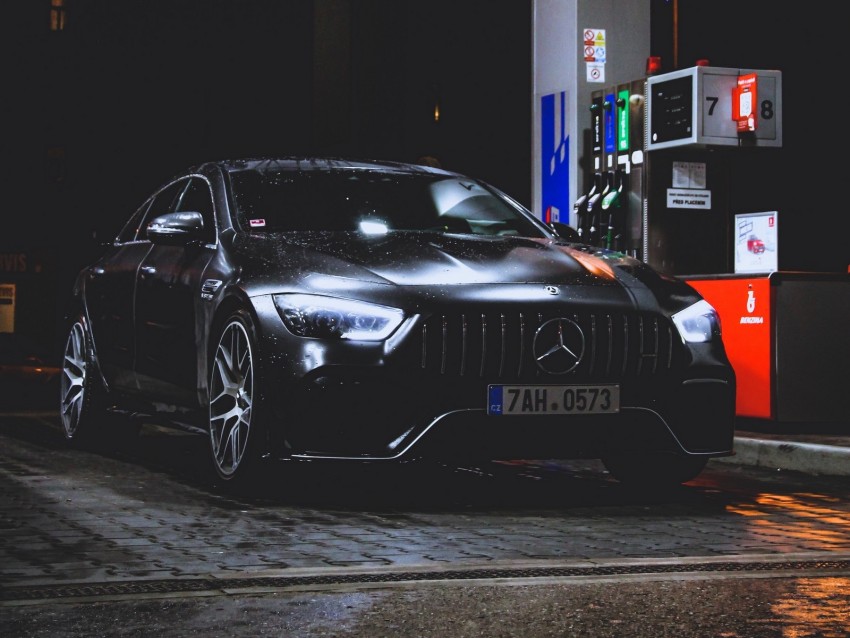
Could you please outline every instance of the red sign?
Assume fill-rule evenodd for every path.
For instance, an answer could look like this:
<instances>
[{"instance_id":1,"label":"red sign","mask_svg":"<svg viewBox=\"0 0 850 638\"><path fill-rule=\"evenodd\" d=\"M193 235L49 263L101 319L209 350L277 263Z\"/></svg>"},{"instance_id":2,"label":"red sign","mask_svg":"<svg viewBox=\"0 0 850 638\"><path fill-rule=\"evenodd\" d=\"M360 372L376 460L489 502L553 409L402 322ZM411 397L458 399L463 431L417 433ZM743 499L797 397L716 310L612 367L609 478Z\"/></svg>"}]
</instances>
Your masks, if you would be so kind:
<instances>
[{"instance_id":1,"label":"red sign","mask_svg":"<svg viewBox=\"0 0 850 638\"><path fill-rule=\"evenodd\" d=\"M750 73L738 77L737 84L733 89L732 100L732 118L736 123L738 133L751 132L755 131L757 127L757 73Z\"/></svg>"}]
</instances>

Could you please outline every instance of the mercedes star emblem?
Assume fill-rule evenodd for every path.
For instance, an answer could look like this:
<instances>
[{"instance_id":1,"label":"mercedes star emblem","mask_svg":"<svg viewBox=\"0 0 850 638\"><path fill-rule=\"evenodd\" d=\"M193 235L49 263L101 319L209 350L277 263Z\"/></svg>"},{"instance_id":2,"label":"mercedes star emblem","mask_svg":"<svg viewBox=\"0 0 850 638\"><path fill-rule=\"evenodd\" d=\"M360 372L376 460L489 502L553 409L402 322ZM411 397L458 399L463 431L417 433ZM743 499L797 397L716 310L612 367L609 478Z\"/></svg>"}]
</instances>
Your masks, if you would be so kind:
<instances>
[{"instance_id":1,"label":"mercedes star emblem","mask_svg":"<svg viewBox=\"0 0 850 638\"><path fill-rule=\"evenodd\" d=\"M585 343L584 335L580 327L572 320L565 318L558 318L546 321L540 326L535 335L533 345L535 359L539 368L546 373L556 375L565 374L575 369L583 358Z\"/></svg>"}]
</instances>

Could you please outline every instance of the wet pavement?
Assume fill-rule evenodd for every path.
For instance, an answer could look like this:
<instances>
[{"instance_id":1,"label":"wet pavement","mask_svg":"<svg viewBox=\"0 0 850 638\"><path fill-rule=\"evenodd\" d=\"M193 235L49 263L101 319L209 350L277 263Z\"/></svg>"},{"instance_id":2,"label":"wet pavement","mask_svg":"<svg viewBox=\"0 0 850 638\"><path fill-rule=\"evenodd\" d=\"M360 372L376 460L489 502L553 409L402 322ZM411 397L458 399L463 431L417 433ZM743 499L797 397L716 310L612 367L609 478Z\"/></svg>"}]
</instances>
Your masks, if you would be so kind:
<instances>
[{"instance_id":1,"label":"wet pavement","mask_svg":"<svg viewBox=\"0 0 850 638\"><path fill-rule=\"evenodd\" d=\"M316 470L306 466L269 474L267 484L248 494L217 490L199 478L204 441L150 429L128 449L97 452L67 449L56 429L55 414L0 415L0 472L6 487L0 494L0 621L4 636L290 635L296 636L850 636L850 484L845 476L714 461L697 481L663 494L634 493L615 483L596 462L504 463L478 467L437 467L405 472ZM791 455L806 454L824 441L807 438ZM749 441L770 441L771 433L747 433ZM842 438L842 432L816 434Z\"/></svg>"},{"instance_id":2,"label":"wet pavement","mask_svg":"<svg viewBox=\"0 0 850 638\"><path fill-rule=\"evenodd\" d=\"M636 580L612 577L601 581L463 584L433 582L425 585L342 592L296 592L103 602L69 605L52 602L36 608L0 607L0 617L5 635L30 638L60 636L314 636L370 638L389 637L511 637L515 636L662 637L788 638L819 637L846 638L850 629L850 577L817 577L702 579L686 575L662 580Z\"/></svg>"}]
</instances>

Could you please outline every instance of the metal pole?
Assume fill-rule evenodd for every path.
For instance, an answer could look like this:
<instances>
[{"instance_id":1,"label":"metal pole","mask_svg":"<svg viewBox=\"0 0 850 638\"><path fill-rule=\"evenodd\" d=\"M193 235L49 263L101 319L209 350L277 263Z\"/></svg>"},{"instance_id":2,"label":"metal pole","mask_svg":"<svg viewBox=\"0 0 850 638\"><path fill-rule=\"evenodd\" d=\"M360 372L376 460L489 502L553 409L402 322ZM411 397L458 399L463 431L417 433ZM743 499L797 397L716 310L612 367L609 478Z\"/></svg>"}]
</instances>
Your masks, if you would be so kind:
<instances>
[{"instance_id":1,"label":"metal pole","mask_svg":"<svg viewBox=\"0 0 850 638\"><path fill-rule=\"evenodd\" d=\"M678 61L678 0L673 0L673 70L677 70L679 68Z\"/></svg>"}]
</instances>

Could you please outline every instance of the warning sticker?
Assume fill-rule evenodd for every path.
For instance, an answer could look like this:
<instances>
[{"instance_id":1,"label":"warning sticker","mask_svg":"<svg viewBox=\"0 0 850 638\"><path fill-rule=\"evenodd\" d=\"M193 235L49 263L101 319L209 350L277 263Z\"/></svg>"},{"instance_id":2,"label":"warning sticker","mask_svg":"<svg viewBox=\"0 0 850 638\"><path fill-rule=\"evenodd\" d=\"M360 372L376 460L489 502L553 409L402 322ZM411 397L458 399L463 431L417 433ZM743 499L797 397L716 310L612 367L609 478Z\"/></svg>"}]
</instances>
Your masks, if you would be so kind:
<instances>
[{"instance_id":1,"label":"warning sticker","mask_svg":"<svg viewBox=\"0 0 850 638\"><path fill-rule=\"evenodd\" d=\"M711 191L699 189L667 189L667 208L703 209L707 210L711 209Z\"/></svg>"}]
</instances>

